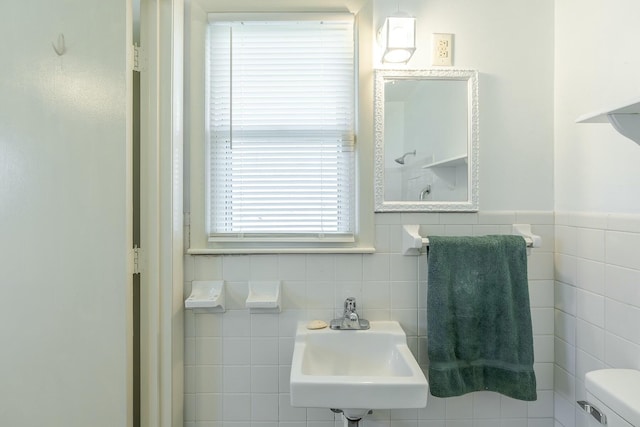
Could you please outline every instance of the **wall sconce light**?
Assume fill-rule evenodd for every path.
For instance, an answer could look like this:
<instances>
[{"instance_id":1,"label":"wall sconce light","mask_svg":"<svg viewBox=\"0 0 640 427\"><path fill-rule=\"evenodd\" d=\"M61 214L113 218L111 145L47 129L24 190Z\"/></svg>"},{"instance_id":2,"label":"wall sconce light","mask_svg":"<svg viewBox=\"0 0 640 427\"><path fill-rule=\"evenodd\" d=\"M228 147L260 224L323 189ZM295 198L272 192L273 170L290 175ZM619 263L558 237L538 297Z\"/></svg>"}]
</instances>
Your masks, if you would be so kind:
<instances>
[{"instance_id":1,"label":"wall sconce light","mask_svg":"<svg viewBox=\"0 0 640 427\"><path fill-rule=\"evenodd\" d=\"M412 56L415 50L415 29L416 23L414 17L396 15L387 17L383 25L378 32L378 41L384 49L382 60L383 63L407 63Z\"/></svg>"}]
</instances>

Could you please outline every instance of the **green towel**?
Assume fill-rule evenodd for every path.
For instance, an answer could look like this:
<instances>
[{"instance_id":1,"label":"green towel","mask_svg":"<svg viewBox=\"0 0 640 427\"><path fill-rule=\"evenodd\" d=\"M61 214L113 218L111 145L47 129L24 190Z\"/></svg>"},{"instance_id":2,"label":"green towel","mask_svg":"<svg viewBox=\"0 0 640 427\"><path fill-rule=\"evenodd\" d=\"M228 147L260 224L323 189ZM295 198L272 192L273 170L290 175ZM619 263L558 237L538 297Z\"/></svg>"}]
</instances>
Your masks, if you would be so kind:
<instances>
[{"instance_id":1,"label":"green towel","mask_svg":"<svg viewBox=\"0 0 640 427\"><path fill-rule=\"evenodd\" d=\"M451 397L481 390L495 391L513 398L528 401L536 400L536 379L533 369L534 355L528 287L526 243L522 237L509 235L462 237L429 236L427 317L428 327L429 381L431 394L438 397Z\"/></svg>"}]
</instances>

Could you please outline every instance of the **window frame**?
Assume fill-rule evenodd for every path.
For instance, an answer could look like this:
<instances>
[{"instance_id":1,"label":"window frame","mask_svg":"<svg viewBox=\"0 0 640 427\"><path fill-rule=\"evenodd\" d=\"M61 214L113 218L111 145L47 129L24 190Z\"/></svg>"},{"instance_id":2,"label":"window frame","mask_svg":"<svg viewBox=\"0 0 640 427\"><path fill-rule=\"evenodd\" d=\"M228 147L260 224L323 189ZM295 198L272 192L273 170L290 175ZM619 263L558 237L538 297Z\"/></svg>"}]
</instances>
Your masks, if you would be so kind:
<instances>
[{"instance_id":1,"label":"window frame","mask_svg":"<svg viewBox=\"0 0 640 427\"><path fill-rule=\"evenodd\" d=\"M204 157L206 153L205 132L205 52L207 28L210 13L224 13L229 12L212 6L206 11L201 8L192 8L188 31L188 45L185 65L187 74L187 89L190 99L185 112L187 127L185 131L189 162L187 184L190 190L186 206L185 218L188 254L298 253L374 253L373 172L373 105L372 28L372 7L368 6L354 14L355 118L355 225L353 241L335 241L318 239L314 241L264 241L223 239L210 242L206 230L206 173ZM254 19L262 14L248 13L233 13L243 19ZM350 12L333 8L326 11L319 7L313 13ZM264 11L272 16L274 12L288 12L283 6L278 10Z\"/></svg>"}]
</instances>

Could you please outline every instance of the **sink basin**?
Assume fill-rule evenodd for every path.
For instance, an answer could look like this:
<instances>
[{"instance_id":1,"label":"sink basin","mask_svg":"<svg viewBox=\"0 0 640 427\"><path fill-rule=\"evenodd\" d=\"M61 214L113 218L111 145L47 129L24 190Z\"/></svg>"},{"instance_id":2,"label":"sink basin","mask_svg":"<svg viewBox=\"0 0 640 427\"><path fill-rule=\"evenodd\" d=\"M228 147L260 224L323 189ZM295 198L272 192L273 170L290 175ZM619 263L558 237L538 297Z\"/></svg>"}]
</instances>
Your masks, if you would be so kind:
<instances>
[{"instance_id":1,"label":"sink basin","mask_svg":"<svg viewBox=\"0 0 640 427\"><path fill-rule=\"evenodd\" d=\"M290 380L291 405L295 407L313 407L341 409L347 418L360 418L371 409L421 408L426 406L429 384L407 345L406 335L397 321L371 321L369 330L332 330L328 328L317 330L308 330L305 323L298 324L293 355Z\"/></svg>"}]
</instances>

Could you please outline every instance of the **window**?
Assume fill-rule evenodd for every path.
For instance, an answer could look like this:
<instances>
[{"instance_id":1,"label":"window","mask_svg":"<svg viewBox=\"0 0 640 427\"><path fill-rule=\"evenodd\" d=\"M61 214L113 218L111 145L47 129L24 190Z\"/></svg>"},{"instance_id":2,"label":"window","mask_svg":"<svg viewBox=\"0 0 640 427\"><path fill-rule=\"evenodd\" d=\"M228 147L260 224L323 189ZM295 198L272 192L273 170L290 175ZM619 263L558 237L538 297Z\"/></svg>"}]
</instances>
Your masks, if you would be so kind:
<instances>
[{"instance_id":1,"label":"window","mask_svg":"<svg viewBox=\"0 0 640 427\"><path fill-rule=\"evenodd\" d=\"M356 228L355 143L355 125L354 26L352 15L270 14L231 19L229 14L210 14L208 27L206 113L206 230L209 242L353 242Z\"/></svg>"}]
</instances>

